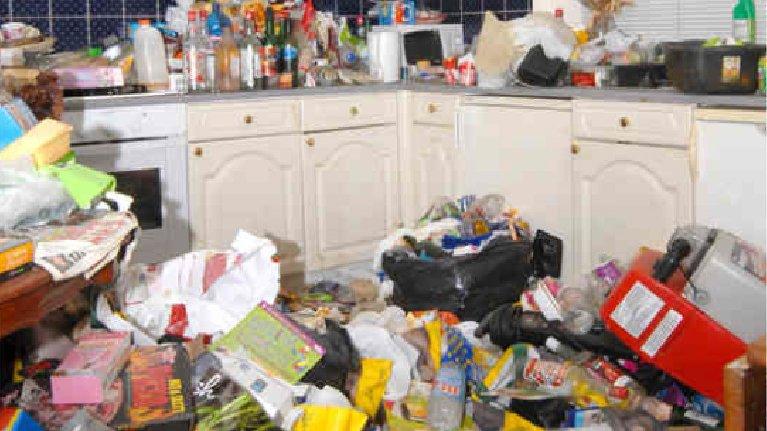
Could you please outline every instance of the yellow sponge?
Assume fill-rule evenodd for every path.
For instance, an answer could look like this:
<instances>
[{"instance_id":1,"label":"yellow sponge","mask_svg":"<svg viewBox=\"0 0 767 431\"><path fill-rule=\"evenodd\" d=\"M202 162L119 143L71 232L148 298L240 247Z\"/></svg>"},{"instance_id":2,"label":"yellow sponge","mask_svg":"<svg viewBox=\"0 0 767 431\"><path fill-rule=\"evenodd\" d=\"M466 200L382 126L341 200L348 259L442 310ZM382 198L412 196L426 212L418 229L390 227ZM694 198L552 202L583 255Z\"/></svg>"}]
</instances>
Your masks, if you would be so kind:
<instances>
[{"instance_id":1,"label":"yellow sponge","mask_svg":"<svg viewBox=\"0 0 767 431\"><path fill-rule=\"evenodd\" d=\"M60 159L70 151L70 139L72 130L72 126L52 119L47 119L40 122L25 134L4 148L0 153L0 160L12 160L20 158L27 155L31 155L37 168L50 164Z\"/></svg>"}]
</instances>

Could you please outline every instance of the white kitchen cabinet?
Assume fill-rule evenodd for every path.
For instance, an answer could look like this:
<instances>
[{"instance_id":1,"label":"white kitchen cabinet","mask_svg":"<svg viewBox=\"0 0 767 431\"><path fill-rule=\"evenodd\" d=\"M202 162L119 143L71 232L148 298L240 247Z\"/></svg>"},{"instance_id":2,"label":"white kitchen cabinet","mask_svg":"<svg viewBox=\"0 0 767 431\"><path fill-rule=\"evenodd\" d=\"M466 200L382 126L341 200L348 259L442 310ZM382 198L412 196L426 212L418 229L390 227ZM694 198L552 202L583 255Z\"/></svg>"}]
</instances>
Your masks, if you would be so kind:
<instances>
[{"instance_id":1,"label":"white kitchen cabinet","mask_svg":"<svg viewBox=\"0 0 767 431\"><path fill-rule=\"evenodd\" d=\"M312 271L372 258L376 245L400 222L399 207L398 151L396 125L363 128L304 134L302 148L307 268Z\"/></svg>"},{"instance_id":2,"label":"white kitchen cabinet","mask_svg":"<svg viewBox=\"0 0 767 431\"><path fill-rule=\"evenodd\" d=\"M696 121L697 137L697 171L695 189L695 213L696 223L727 230L766 250L767 191L766 186L767 149L764 112L730 111L711 110L707 112L700 112Z\"/></svg>"},{"instance_id":3,"label":"white kitchen cabinet","mask_svg":"<svg viewBox=\"0 0 767 431\"><path fill-rule=\"evenodd\" d=\"M424 213L437 197L444 196L452 198L456 196L458 189L458 177L457 164L458 152L456 147L454 130L450 127L420 124L416 124L412 126L410 138L411 186L413 191L414 203L413 221Z\"/></svg>"},{"instance_id":4,"label":"white kitchen cabinet","mask_svg":"<svg viewBox=\"0 0 767 431\"><path fill-rule=\"evenodd\" d=\"M256 235L263 235L275 242L281 257L281 267L284 274L302 269L303 249L303 217L301 191L300 134L283 136L259 137L198 143L189 146L189 181L192 233L194 248L227 248L240 227Z\"/></svg>"},{"instance_id":5,"label":"white kitchen cabinet","mask_svg":"<svg viewBox=\"0 0 767 431\"><path fill-rule=\"evenodd\" d=\"M576 260L576 271L581 274L589 272L599 261L601 254L616 258L628 264L642 245L665 251L667 241L677 226L689 224L692 220L692 185L688 152L684 149L645 146L613 142L583 141L574 142L573 186L574 204L574 240Z\"/></svg>"},{"instance_id":6,"label":"white kitchen cabinet","mask_svg":"<svg viewBox=\"0 0 767 431\"><path fill-rule=\"evenodd\" d=\"M474 99L460 108L459 123L459 134L462 163L459 194L475 194L479 196L492 193L502 194L509 205L520 210L521 217L529 221L534 229L542 229L561 238L564 243L562 278L567 282L574 281L572 271L571 164L570 144L571 140L571 120L570 101L540 101L505 98Z\"/></svg>"}]
</instances>

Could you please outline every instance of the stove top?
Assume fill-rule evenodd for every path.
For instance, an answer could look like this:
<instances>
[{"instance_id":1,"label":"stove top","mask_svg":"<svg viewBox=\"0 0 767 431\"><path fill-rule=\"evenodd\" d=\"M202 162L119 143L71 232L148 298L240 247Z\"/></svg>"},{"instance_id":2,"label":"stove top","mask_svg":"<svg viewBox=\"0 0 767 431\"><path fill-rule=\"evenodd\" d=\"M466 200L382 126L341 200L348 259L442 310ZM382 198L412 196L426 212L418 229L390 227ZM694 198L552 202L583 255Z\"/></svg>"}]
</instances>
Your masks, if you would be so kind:
<instances>
[{"instance_id":1,"label":"stove top","mask_svg":"<svg viewBox=\"0 0 767 431\"><path fill-rule=\"evenodd\" d=\"M126 85L119 87L109 87L85 89L64 89L63 92L64 97L81 97L104 96L114 96L131 95L148 94L146 86L140 85Z\"/></svg>"}]
</instances>

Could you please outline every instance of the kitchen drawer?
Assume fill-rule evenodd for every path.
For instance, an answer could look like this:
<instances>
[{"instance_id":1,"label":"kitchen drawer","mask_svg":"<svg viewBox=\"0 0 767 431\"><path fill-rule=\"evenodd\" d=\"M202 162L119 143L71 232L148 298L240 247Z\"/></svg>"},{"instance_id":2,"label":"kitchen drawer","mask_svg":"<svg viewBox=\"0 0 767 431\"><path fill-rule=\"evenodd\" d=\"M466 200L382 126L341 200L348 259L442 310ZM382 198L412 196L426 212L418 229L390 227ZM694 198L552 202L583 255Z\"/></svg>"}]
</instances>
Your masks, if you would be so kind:
<instances>
[{"instance_id":1,"label":"kitchen drawer","mask_svg":"<svg viewBox=\"0 0 767 431\"><path fill-rule=\"evenodd\" d=\"M326 130L380 124L395 123L397 118L397 107L396 96L391 93L376 93L351 96L307 98L303 102L303 125L305 131Z\"/></svg>"},{"instance_id":2,"label":"kitchen drawer","mask_svg":"<svg viewBox=\"0 0 767 431\"><path fill-rule=\"evenodd\" d=\"M65 111L62 117L63 121L73 126L71 143L84 143L128 140L142 138L160 138L170 136L180 136L184 134L186 126L186 119L185 106L180 104L161 104L136 107L126 107L72 110Z\"/></svg>"},{"instance_id":3,"label":"kitchen drawer","mask_svg":"<svg viewBox=\"0 0 767 431\"><path fill-rule=\"evenodd\" d=\"M188 107L189 114L188 137L190 141L201 141L228 138L290 133L300 131L300 105L298 100L267 100L269 101L226 103L200 104L193 104Z\"/></svg>"},{"instance_id":4,"label":"kitchen drawer","mask_svg":"<svg viewBox=\"0 0 767 431\"><path fill-rule=\"evenodd\" d=\"M693 106L667 104L645 103L582 101L573 101L573 134L577 138L644 143L658 145L685 147L689 145L692 126Z\"/></svg>"},{"instance_id":5,"label":"kitchen drawer","mask_svg":"<svg viewBox=\"0 0 767 431\"><path fill-rule=\"evenodd\" d=\"M421 123L451 126L455 123L455 115L458 103L458 96L427 94L414 94L411 105L412 109L412 117L414 122Z\"/></svg>"}]
</instances>

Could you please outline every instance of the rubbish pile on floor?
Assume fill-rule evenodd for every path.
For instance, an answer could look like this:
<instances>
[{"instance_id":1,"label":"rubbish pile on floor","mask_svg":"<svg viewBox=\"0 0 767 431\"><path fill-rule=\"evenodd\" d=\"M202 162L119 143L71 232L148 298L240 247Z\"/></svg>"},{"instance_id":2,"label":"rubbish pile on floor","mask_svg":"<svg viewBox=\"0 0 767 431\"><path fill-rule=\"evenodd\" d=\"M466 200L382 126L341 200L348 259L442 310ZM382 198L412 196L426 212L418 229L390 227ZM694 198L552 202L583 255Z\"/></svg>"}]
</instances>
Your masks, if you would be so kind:
<instances>
[{"instance_id":1,"label":"rubbish pile on floor","mask_svg":"<svg viewBox=\"0 0 767 431\"><path fill-rule=\"evenodd\" d=\"M686 430L722 427L725 365L746 353L746 343L684 298L674 278L691 251L671 247L666 255L642 251L630 266L606 259L586 276L582 286L563 286L559 281L563 244L557 237L531 227L497 195L437 201L413 229L402 229L382 242L373 262L377 277L349 281L323 280L301 291L281 291L278 253L271 241L240 231L228 251L195 251L158 265L136 265L121 275L118 285L94 298L86 327L78 326L73 337L49 335L33 348L17 354L12 380L3 390L2 429L97 430L118 429L167 430L493 430L585 429L592 430L661 430L674 425ZM755 278L764 284L764 267ZM658 281L658 266L667 273Z\"/></svg>"}]
</instances>

